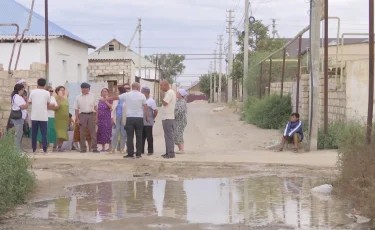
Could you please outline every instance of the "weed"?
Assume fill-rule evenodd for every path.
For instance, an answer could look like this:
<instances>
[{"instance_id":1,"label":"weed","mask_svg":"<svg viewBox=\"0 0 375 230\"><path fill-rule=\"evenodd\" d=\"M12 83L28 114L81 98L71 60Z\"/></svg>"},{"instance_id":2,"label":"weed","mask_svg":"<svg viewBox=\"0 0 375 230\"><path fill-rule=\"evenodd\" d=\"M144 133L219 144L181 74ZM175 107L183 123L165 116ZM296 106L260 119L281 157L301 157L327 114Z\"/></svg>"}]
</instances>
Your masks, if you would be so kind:
<instances>
[{"instance_id":1,"label":"weed","mask_svg":"<svg viewBox=\"0 0 375 230\"><path fill-rule=\"evenodd\" d=\"M292 111L291 98L289 95L280 97L279 95L271 95L261 99L262 100L253 97L249 98L244 107L243 119L249 123L253 124L260 128L269 129L279 129L284 126L289 120L290 115Z\"/></svg>"},{"instance_id":2,"label":"weed","mask_svg":"<svg viewBox=\"0 0 375 230\"><path fill-rule=\"evenodd\" d=\"M23 203L27 195L33 188L35 183L35 179L33 175L29 170L30 166L30 161L28 157L21 154L19 150L15 147L13 135L7 132L0 140L0 208L0 214L3 214L7 211L14 207L15 205Z\"/></svg>"}]
</instances>

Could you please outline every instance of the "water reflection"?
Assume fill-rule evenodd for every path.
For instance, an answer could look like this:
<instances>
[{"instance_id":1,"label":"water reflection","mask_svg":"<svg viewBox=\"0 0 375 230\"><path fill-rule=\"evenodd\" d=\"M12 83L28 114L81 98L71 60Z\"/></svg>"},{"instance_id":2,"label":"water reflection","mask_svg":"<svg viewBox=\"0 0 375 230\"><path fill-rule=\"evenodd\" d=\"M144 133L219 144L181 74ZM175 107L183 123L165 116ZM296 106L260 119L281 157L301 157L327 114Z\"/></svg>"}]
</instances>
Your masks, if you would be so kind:
<instances>
[{"instance_id":1,"label":"water reflection","mask_svg":"<svg viewBox=\"0 0 375 230\"><path fill-rule=\"evenodd\" d=\"M314 182L308 178L298 178L258 177L259 178L233 179L228 178L210 179L198 179L179 181L168 181L164 180L107 182L95 184L86 184L70 188L73 195L71 197L39 202L31 205L29 212L34 218L60 218L91 223L135 217L161 216L182 219L192 223L205 223L220 224L243 223L251 225L262 225L270 223L282 223L299 228L304 227L321 227L336 226L346 222L345 214L350 209L338 200L322 199L309 194Z\"/></svg>"}]
</instances>

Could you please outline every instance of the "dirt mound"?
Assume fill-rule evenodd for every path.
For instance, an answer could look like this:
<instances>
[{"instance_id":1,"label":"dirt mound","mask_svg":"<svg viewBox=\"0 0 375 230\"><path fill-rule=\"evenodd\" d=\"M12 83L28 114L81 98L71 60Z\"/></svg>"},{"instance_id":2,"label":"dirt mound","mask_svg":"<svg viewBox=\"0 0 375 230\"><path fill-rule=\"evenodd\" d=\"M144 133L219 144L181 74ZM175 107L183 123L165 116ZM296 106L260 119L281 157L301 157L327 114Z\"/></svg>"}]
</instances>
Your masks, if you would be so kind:
<instances>
[{"instance_id":1,"label":"dirt mound","mask_svg":"<svg viewBox=\"0 0 375 230\"><path fill-rule=\"evenodd\" d=\"M209 102L205 100L196 100L189 103L192 104L206 104Z\"/></svg>"}]
</instances>

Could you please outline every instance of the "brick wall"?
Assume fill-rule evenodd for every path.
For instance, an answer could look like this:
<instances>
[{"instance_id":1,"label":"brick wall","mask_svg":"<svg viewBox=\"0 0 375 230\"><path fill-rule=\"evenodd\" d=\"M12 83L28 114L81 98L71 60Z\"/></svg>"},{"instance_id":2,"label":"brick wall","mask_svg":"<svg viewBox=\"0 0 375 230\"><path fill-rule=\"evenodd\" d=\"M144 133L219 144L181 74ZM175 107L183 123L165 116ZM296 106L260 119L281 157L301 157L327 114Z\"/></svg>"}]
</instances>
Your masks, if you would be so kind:
<instances>
[{"instance_id":1,"label":"brick wall","mask_svg":"<svg viewBox=\"0 0 375 230\"><path fill-rule=\"evenodd\" d=\"M115 80L119 82L123 82L123 71L125 71L125 82L127 82L130 77L131 75L132 77L132 71L134 68L134 64L131 60L119 61L110 60L108 61L103 60L98 61L90 60L89 61L88 69L89 81L104 81Z\"/></svg>"},{"instance_id":2,"label":"brick wall","mask_svg":"<svg viewBox=\"0 0 375 230\"><path fill-rule=\"evenodd\" d=\"M328 87L329 90L328 95L328 120L330 124L337 121L341 121L346 119L346 109L347 105L346 94L346 90L345 81L342 88L338 89L335 78L330 76ZM309 75L307 74L302 74L300 81L300 90L299 111L302 120L308 120L309 114L309 100L310 96ZM319 126L322 127L324 120L324 95L323 91L324 87L323 74L321 76L319 83ZM284 92L289 92L292 94L292 98L296 98L296 92L294 92L293 87L294 82L284 82ZM271 83L271 93L280 93L281 83L277 82L275 83Z\"/></svg>"},{"instance_id":3,"label":"brick wall","mask_svg":"<svg viewBox=\"0 0 375 230\"><path fill-rule=\"evenodd\" d=\"M10 96L17 81L21 79L25 79L28 85L27 90L28 92L36 87L37 79L41 78L45 78L45 65L41 63L34 63L30 65L30 70L18 70L14 71L13 75L9 75L8 71L4 71L2 63L0 66L0 127L2 128L6 125L10 112Z\"/></svg>"}]
</instances>

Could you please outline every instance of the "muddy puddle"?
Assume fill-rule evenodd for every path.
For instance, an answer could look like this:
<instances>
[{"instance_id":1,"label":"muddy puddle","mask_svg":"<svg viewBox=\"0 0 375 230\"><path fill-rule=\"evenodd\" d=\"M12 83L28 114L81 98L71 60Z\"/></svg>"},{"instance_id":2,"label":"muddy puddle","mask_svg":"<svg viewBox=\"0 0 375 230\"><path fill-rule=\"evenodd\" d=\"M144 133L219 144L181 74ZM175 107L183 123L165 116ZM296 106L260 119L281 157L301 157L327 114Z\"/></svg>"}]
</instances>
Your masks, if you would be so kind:
<instances>
[{"instance_id":1,"label":"muddy puddle","mask_svg":"<svg viewBox=\"0 0 375 230\"><path fill-rule=\"evenodd\" d=\"M241 223L253 226L261 226L269 224L285 224L292 227L305 228L336 227L349 222L345 214L350 212L350 207L345 203L338 200L331 196L316 196L311 194L310 189L316 185L315 179L298 177L284 178L271 176L269 177L239 178L211 178L207 179L126 181L105 182L94 184L88 184L67 188L72 193L70 197L54 199L30 204L24 214L33 218L52 219L60 219L92 223L138 217L147 217L154 216L169 217L187 221L189 223L204 223L216 225Z\"/></svg>"}]
</instances>

